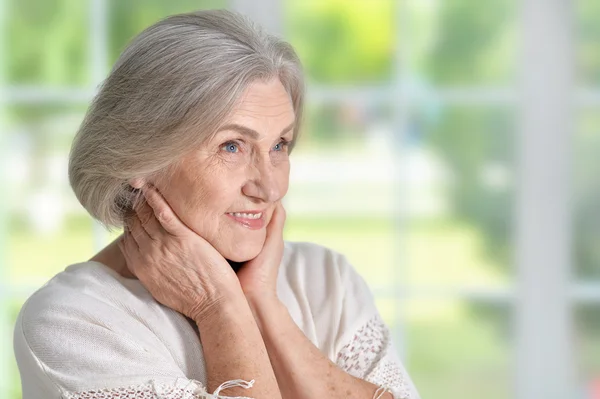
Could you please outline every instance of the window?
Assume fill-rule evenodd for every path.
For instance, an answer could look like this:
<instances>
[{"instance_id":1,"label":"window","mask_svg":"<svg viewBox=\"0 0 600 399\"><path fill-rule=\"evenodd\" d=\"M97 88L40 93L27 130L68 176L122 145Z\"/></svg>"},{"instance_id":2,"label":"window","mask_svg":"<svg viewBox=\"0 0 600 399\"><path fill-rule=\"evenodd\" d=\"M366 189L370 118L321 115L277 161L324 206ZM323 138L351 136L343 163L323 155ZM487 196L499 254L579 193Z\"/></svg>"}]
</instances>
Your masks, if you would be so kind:
<instances>
[{"instance_id":1,"label":"window","mask_svg":"<svg viewBox=\"0 0 600 399\"><path fill-rule=\"evenodd\" d=\"M393 329L396 344L423 398L438 397L531 399L568 391L568 397L595 398L600 390L600 166L600 96L597 88L600 83L600 4L594 0L543 3L530 0L423 0L417 1L367 0L142 0L0 0L0 32L6 37L0 50L0 122L2 126L3 200L0 206L0 316L0 370L0 397L21 398L18 374L12 355L12 326L22 302L38 287L69 264L86 259L112 237L89 219L70 191L65 167L71 141L96 88L131 37L165 15L205 8L236 8L293 43L304 64L309 84L303 136L293 154L290 190L286 200L286 239L313 241L344 253L371 285L383 317ZM570 67L577 76L572 88L568 79ZM545 361L560 365L541 372Z\"/></svg>"}]
</instances>

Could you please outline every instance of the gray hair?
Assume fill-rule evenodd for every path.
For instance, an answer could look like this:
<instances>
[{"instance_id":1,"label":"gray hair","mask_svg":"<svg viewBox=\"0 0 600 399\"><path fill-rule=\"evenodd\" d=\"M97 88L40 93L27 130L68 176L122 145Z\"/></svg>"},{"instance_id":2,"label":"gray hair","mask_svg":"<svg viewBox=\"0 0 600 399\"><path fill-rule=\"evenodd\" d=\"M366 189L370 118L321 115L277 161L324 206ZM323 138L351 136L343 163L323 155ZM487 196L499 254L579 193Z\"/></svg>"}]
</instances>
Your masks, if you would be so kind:
<instances>
[{"instance_id":1,"label":"gray hair","mask_svg":"<svg viewBox=\"0 0 600 399\"><path fill-rule=\"evenodd\" d=\"M124 219L136 202L136 191L128 184L131 179L163 176L182 156L198 146L215 132L228 116L245 88L254 81L278 78L290 96L295 113L294 143L297 138L302 114L304 91L303 73L300 62L292 47L281 39L268 34L243 16L224 10L211 10L171 16L149 27L136 37L123 52L92 102L73 142L69 162L69 180L76 197L89 213L108 228L122 226Z\"/></svg>"}]
</instances>

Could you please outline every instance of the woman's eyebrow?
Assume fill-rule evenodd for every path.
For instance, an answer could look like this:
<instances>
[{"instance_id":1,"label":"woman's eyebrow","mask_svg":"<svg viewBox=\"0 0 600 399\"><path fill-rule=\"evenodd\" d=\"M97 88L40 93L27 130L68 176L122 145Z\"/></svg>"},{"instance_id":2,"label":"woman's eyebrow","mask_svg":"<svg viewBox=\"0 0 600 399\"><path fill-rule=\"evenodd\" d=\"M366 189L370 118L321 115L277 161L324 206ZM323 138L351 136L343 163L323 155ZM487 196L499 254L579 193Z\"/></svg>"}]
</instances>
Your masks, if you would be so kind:
<instances>
[{"instance_id":1,"label":"woman's eyebrow","mask_svg":"<svg viewBox=\"0 0 600 399\"><path fill-rule=\"evenodd\" d=\"M260 137L260 134L256 131L250 128L237 124L228 124L221 127L217 132L218 133L222 131L235 131L239 133L250 137L256 140ZM294 128L295 122L293 122L281 131L280 136L288 132Z\"/></svg>"}]
</instances>

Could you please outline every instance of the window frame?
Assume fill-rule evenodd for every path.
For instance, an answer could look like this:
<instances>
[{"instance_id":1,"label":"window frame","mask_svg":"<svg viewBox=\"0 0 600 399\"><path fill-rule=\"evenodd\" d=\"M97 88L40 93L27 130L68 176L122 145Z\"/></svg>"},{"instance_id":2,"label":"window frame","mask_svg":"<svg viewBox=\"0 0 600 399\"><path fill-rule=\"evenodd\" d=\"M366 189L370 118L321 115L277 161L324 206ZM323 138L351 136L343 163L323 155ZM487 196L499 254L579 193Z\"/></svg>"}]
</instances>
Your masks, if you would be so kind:
<instances>
[{"instance_id":1,"label":"window frame","mask_svg":"<svg viewBox=\"0 0 600 399\"><path fill-rule=\"evenodd\" d=\"M408 343L404 333L403 304L406 298L484 298L489 302L513 304L515 349L514 396L520 399L547 397L570 397L576 390L572 345L573 325L571 305L575 303L600 303L600 283L572 282L571 170L573 162L571 153L576 106L600 103L600 91L589 88L575 88L573 81L576 37L573 31L575 2L556 0L552 1L522 0L520 4L520 33L523 45L519 52L520 72L517 87L462 87L440 88L434 93L439 101L449 104L514 104L520 112L521 127L517 142L519 157L519 176L516 200L515 261L517 273L514 287L496 291L459 286L419 287L405 285L404 254L399 251L394 258L399 260L391 289L385 287L374 290L375 296L396 299L398 304L394 335L400 354L404 359ZM0 63L0 127L4 122L4 108L7 104L60 102L80 104L89 102L108 71L108 0L88 0L90 9L89 26L90 66L93 85L89 87L42 88L7 85L4 64ZM391 85L386 89L362 87L347 91L331 87L310 87L311 99L347 100L354 98L369 102L392 102L397 105L392 127L400 136L407 131L411 99L401 62L410 54L410 19L405 0L398 9L395 71ZM230 0L230 8L245 13L272 32L283 34L282 1L276 0ZM4 343L12 341L11 322L8 304L13 297L31 294L37 286L6 284L6 278L0 278L0 338ZM397 186L396 232L398 248L402 248L405 225L402 200L406 187ZM0 55L5 53L4 22L9 11L6 0L0 0ZM94 248L101 248L108 241L108 235L100 224L94 223ZM7 208L0 206L0 247L6 247ZM4 350L0 355L0 369L8 370L12 350ZM0 396L9 396L8 378L0 378ZM5 277L6 260L0 258L0 277ZM540 78L540 71L555 84L549 85ZM404 166L400 159L395 173L401 174ZM548 308L553 310L553 315L544 318ZM554 198L543 203L539 198ZM553 43L545 48L539 43ZM400 146L400 155L406 150Z\"/></svg>"}]
</instances>

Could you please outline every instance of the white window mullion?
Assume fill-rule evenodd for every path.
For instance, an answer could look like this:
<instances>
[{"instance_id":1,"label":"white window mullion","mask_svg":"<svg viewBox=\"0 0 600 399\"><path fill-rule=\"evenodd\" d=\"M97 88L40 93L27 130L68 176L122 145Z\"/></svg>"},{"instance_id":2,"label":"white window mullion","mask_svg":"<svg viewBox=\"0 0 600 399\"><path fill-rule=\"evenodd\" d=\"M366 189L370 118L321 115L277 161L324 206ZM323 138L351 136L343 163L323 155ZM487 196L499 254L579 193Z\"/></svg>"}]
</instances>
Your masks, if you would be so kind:
<instances>
[{"instance_id":1,"label":"white window mullion","mask_svg":"<svg viewBox=\"0 0 600 399\"><path fill-rule=\"evenodd\" d=\"M7 252L8 204L2 199L0 199L0 340L1 344L0 353L0 369L2 372L0 375L0 397L9 397L12 381L10 380L8 371L11 364L10 360L13 355L11 341L12 343L11 322L11 316L9 306L9 300L7 282ZM7 83L6 62L0 61L0 187L6 188L5 173L7 154L4 153L7 151L6 106L5 102ZM7 12L8 8L6 0L0 0L0 60L8 59L5 45L7 41L6 28Z\"/></svg>"},{"instance_id":2,"label":"white window mullion","mask_svg":"<svg viewBox=\"0 0 600 399\"><path fill-rule=\"evenodd\" d=\"M394 272L391 281L395 304L395 325L393 331L393 338L399 352L400 358L406 363L408 352L408 341L406 331L406 301L409 295L408 270L409 261L406 241L408 208L407 203L407 178L406 174L409 169L406 164L408 157L404 156L406 149L406 136L409 132L411 100L409 93L410 72L407 68L410 64L411 27L410 8L409 2L401 1L396 5L395 26L395 44L392 83L392 94L389 101L393 111L391 146L395 149L394 181L395 183L394 192L394 244L395 251L393 255L394 263L393 268Z\"/></svg>"},{"instance_id":3,"label":"white window mullion","mask_svg":"<svg viewBox=\"0 0 600 399\"><path fill-rule=\"evenodd\" d=\"M521 31L522 36L520 85L521 127L518 137L519 163L516 221L517 304L516 309L516 386L518 399L561 399L574 397L571 322L569 294L571 239L570 201L571 191L571 134L573 126L573 62L574 42L572 25L573 3L569 0L522 0Z\"/></svg>"}]
</instances>

